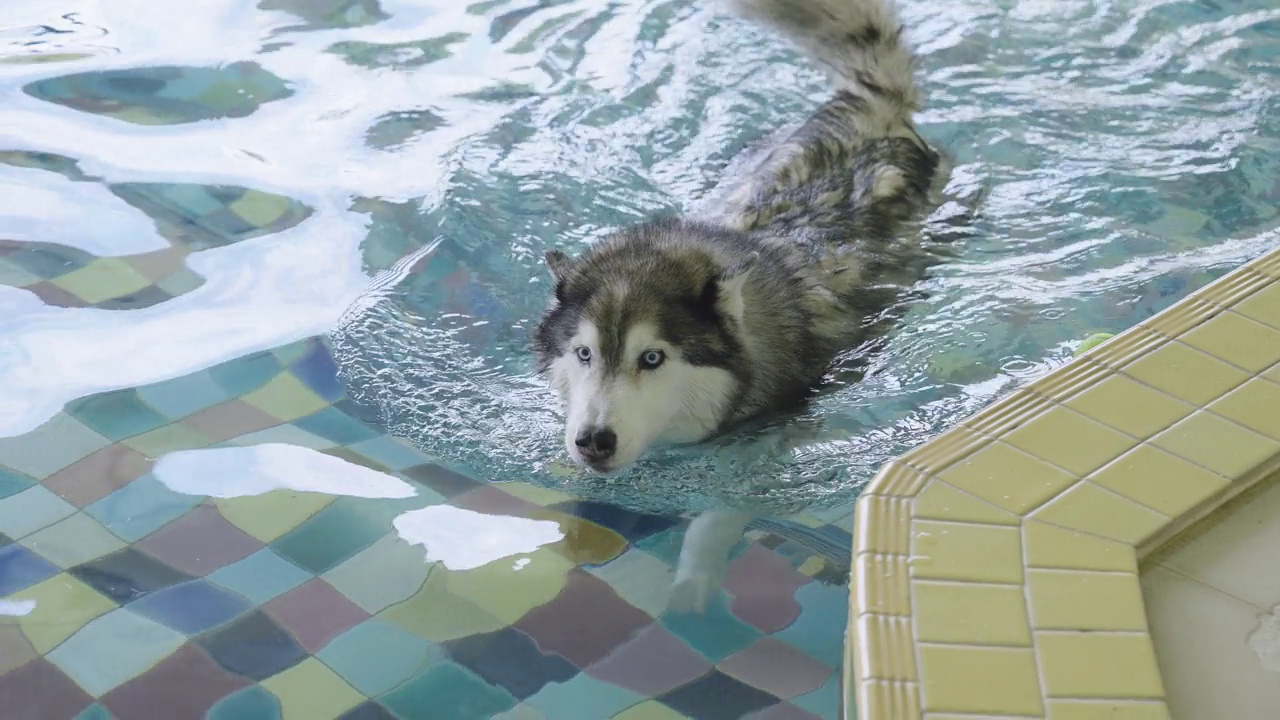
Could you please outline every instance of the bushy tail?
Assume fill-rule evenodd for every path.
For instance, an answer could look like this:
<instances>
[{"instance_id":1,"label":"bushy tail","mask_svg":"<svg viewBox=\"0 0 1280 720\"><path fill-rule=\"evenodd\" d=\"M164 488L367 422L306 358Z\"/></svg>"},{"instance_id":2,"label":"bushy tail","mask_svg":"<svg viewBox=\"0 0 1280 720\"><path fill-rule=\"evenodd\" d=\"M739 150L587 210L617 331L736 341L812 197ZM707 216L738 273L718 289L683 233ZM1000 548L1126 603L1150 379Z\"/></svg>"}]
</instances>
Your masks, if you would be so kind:
<instances>
[{"instance_id":1,"label":"bushy tail","mask_svg":"<svg viewBox=\"0 0 1280 720\"><path fill-rule=\"evenodd\" d=\"M893 0L728 0L729 4L738 14L773 27L797 44L816 62L830 69L838 86L879 107L880 112L905 120L922 105L922 95L914 80L914 56L905 43L902 26Z\"/></svg>"}]
</instances>

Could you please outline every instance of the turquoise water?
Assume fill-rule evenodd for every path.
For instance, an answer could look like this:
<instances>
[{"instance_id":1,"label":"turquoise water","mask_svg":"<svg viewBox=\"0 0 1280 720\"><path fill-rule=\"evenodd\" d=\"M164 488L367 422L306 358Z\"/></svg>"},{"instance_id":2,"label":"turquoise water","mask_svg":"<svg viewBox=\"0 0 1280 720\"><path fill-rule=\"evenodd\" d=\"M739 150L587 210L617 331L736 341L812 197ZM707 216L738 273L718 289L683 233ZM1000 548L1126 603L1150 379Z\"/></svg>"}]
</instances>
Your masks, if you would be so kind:
<instances>
[{"instance_id":1,"label":"turquoise water","mask_svg":"<svg viewBox=\"0 0 1280 720\"><path fill-rule=\"evenodd\" d=\"M1064 362L1087 334L1125 329L1279 242L1280 11L1265 2L1049 1L903 3L928 103L919 131L955 158L949 197L930 225L940 231L961 207L978 202L978 219L960 229L861 382L834 388L800 419L656 458L606 485L564 471L557 422L522 345L548 289L539 260L546 247L580 248L614 227L707 203L741 151L810 113L829 92L821 76L768 34L689 0L451 3L406 0L6 1L0 5L0 706L9 718L292 717L395 718L838 718L853 496L881 463ZM757 515L707 616L672 613L666 600L688 510L744 504Z\"/></svg>"}]
</instances>

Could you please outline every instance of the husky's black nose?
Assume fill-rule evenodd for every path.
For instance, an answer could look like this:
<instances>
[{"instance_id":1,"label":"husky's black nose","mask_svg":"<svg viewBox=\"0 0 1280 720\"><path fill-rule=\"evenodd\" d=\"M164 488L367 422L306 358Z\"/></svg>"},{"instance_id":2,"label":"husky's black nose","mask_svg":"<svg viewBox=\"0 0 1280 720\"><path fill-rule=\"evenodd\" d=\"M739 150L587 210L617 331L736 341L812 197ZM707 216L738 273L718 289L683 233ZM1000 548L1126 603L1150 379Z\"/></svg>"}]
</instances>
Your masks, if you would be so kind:
<instances>
[{"instance_id":1,"label":"husky's black nose","mask_svg":"<svg viewBox=\"0 0 1280 720\"><path fill-rule=\"evenodd\" d=\"M612 429L607 428L588 428L579 433L575 440L575 444L584 457L590 462L598 462L606 460L612 456L616 450L617 440L616 435Z\"/></svg>"}]
</instances>

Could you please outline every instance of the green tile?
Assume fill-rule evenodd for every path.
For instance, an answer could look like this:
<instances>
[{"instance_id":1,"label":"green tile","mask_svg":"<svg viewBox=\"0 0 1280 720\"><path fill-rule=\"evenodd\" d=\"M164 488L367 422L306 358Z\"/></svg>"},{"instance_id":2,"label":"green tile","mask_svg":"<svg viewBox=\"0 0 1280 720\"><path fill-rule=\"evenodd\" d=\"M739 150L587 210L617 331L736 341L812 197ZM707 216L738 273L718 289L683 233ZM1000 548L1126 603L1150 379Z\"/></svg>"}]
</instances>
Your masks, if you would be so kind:
<instances>
[{"instance_id":1,"label":"green tile","mask_svg":"<svg viewBox=\"0 0 1280 720\"><path fill-rule=\"evenodd\" d=\"M366 500L361 503L349 502L352 498L343 498L334 502L296 528L272 543L272 548L283 557L299 567L316 574L324 573L371 545L380 538L393 530L384 512L377 511L374 505Z\"/></svg>"},{"instance_id":2,"label":"green tile","mask_svg":"<svg viewBox=\"0 0 1280 720\"><path fill-rule=\"evenodd\" d=\"M109 440L66 413L60 413L31 432L16 437L0 438L0 466L7 466L37 479L43 479L98 450L111 444Z\"/></svg>"},{"instance_id":3,"label":"green tile","mask_svg":"<svg viewBox=\"0 0 1280 720\"><path fill-rule=\"evenodd\" d=\"M74 720L113 720L112 715L99 704L95 703L87 708L75 717Z\"/></svg>"},{"instance_id":4,"label":"green tile","mask_svg":"<svg viewBox=\"0 0 1280 720\"><path fill-rule=\"evenodd\" d=\"M436 666L380 699L383 704L401 717L425 720L488 720L494 715L514 707L517 701L506 690L490 685L455 663L447 662Z\"/></svg>"},{"instance_id":5,"label":"green tile","mask_svg":"<svg viewBox=\"0 0 1280 720\"><path fill-rule=\"evenodd\" d=\"M25 490L34 484L34 480L4 467L0 467L0 500Z\"/></svg>"},{"instance_id":6,"label":"green tile","mask_svg":"<svg viewBox=\"0 0 1280 720\"><path fill-rule=\"evenodd\" d=\"M446 657L444 648L405 631L392 623L374 618L361 623L332 641L316 656L341 676L357 690L371 697L387 692Z\"/></svg>"},{"instance_id":7,"label":"green tile","mask_svg":"<svg viewBox=\"0 0 1280 720\"><path fill-rule=\"evenodd\" d=\"M32 533L47 527L75 513L77 509L43 486L33 485L26 490L0 500L0 532L14 539L21 539Z\"/></svg>"},{"instance_id":8,"label":"green tile","mask_svg":"<svg viewBox=\"0 0 1280 720\"><path fill-rule=\"evenodd\" d=\"M179 378L139 388L137 392L143 401L170 418L177 419L182 418L231 399L230 395L218 385L208 373L203 371Z\"/></svg>"},{"instance_id":9,"label":"green tile","mask_svg":"<svg viewBox=\"0 0 1280 720\"><path fill-rule=\"evenodd\" d=\"M181 450L198 449L210 446L214 441L207 436L180 423L163 426L154 430L128 438L121 442L151 458L157 458L165 454Z\"/></svg>"},{"instance_id":10,"label":"green tile","mask_svg":"<svg viewBox=\"0 0 1280 720\"><path fill-rule=\"evenodd\" d=\"M403 540L396 534L388 534L325 574L323 578L368 613L375 614L393 605L409 599L423 586L430 568L420 547L413 546Z\"/></svg>"},{"instance_id":11,"label":"green tile","mask_svg":"<svg viewBox=\"0 0 1280 720\"><path fill-rule=\"evenodd\" d=\"M123 390L104 393L71 402L67 406L67 411L90 428L113 441L117 441L156 429L168 423L167 418L141 401L135 390Z\"/></svg>"},{"instance_id":12,"label":"green tile","mask_svg":"<svg viewBox=\"0 0 1280 720\"><path fill-rule=\"evenodd\" d=\"M259 686L252 685L225 697L216 703L206 714L206 720L279 720L281 716L281 709L279 700L276 696Z\"/></svg>"},{"instance_id":13,"label":"green tile","mask_svg":"<svg viewBox=\"0 0 1280 720\"><path fill-rule=\"evenodd\" d=\"M125 544L93 518L83 513L77 513L27 537L22 544L64 569L94 560L122 548Z\"/></svg>"},{"instance_id":14,"label":"green tile","mask_svg":"<svg viewBox=\"0 0 1280 720\"><path fill-rule=\"evenodd\" d=\"M99 696L140 674L180 647L185 639L181 634L149 619L144 618L123 607L95 619L47 655L48 659L65 672L91 695Z\"/></svg>"},{"instance_id":15,"label":"green tile","mask_svg":"<svg viewBox=\"0 0 1280 720\"><path fill-rule=\"evenodd\" d=\"M216 383L233 397L243 395L266 385L270 380L281 372L281 366L275 356L268 352L261 352L221 364L210 369L209 373Z\"/></svg>"}]
</instances>

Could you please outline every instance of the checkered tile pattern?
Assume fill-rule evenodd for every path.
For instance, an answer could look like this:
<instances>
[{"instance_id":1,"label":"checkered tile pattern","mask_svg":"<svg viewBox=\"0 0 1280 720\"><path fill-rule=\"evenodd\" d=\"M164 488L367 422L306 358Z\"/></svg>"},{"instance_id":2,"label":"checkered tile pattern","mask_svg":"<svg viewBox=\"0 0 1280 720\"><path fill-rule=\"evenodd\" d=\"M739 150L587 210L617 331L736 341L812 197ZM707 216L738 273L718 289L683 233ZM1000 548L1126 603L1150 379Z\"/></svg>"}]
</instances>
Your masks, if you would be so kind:
<instances>
[{"instance_id":1,"label":"checkered tile pattern","mask_svg":"<svg viewBox=\"0 0 1280 720\"><path fill-rule=\"evenodd\" d=\"M5 720L239 718L652 720L666 718L840 718L839 670L846 612L850 508L821 519L809 516L759 523L735 554L723 592L702 617L667 612L672 568L686 524L677 519L637 514L526 485L491 486L452 471L361 421L338 383L333 359L322 340L313 338L159 383L76 399L48 423L20 438L0 438L0 599L33 608L27 615L0 615L0 707ZM124 201L151 217L172 248L129 258L100 258L71 248L0 240L0 282L26 288L51 305L129 310L162 303L201 284L183 262L188 253L280 231L304 220L311 210L287 198L239 187L134 183L108 186ZM152 474L155 459L177 450L267 443L298 445L399 477L419 491L408 500L374 500L281 490L248 497L212 498L174 493ZM133 122L171 123L247 112L288 92L254 66L235 65L213 70L130 70L44 81L26 89L36 97ZM560 523L565 539L529 554L518 573L507 560L464 571L424 562L423 550L400 539L390 524L399 513L433 503ZM0 163L53 171L77 182L95 182L71 158L4 150Z\"/></svg>"}]
</instances>

